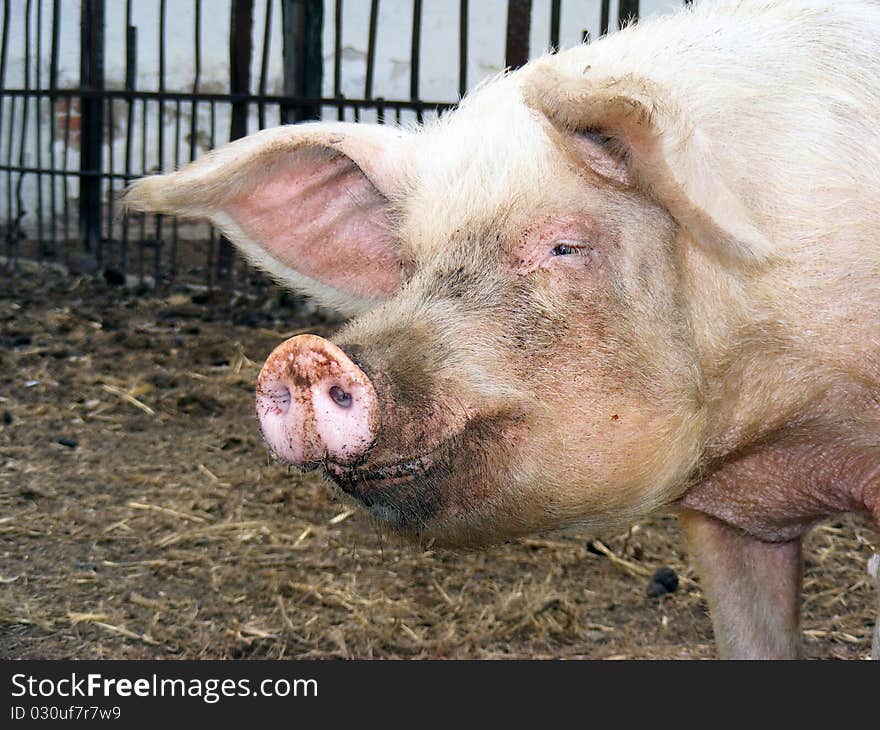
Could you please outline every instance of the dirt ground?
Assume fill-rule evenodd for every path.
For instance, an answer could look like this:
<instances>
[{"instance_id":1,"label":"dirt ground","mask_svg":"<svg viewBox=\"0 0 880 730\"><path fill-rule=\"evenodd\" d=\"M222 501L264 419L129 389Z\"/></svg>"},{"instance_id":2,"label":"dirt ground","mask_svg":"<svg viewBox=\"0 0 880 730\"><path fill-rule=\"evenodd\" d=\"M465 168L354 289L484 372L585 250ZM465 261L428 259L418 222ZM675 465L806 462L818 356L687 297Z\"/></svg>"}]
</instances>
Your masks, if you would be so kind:
<instances>
[{"instance_id":1,"label":"dirt ground","mask_svg":"<svg viewBox=\"0 0 880 730\"><path fill-rule=\"evenodd\" d=\"M254 416L253 387L262 360L275 345L295 331L331 332L331 325L276 293L262 298L214 297L184 289L161 297L108 286L104 281L35 269L14 276L0 274L0 658L707 658L715 656L705 604L672 516L641 523L626 533L602 536L571 534L534 537L480 552L425 551L388 541L364 515L347 511L317 474L301 476L268 459ZM803 626L808 657L866 658L876 599L864 569L878 538L865 519L847 516L814 529L807 543ZM646 595L650 576L665 566L679 575L679 590L657 598Z\"/></svg>"}]
</instances>

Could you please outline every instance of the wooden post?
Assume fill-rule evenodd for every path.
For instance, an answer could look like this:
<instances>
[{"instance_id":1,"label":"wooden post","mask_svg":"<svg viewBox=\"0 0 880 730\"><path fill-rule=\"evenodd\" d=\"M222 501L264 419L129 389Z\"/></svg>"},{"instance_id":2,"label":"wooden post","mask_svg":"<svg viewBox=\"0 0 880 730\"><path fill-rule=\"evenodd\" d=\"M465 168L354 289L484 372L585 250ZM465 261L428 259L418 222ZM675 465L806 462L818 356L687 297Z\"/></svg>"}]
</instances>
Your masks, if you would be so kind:
<instances>
[{"instance_id":1,"label":"wooden post","mask_svg":"<svg viewBox=\"0 0 880 730\"><path fill-rule=\"evenodd\" d=\"M284 95L296 99L316 99L322 97L323 63L322 52L323 0L282 0L282 24L284 79ZM321 110L318 104L282 106L281 114L284 124L320 118Z\"/></svg>"},{"instance_id":2,"label":"wooden post","mask_svg":"<svg viewBox=\"0 0 880 730\"><path fill-rule=\"evenodd\" d=\"M618 28L623 27L626 23L639 17L639 0L619 0L618 7Z\"/></svg>"},{"instance_id":3,"label":"wooden post","mask_svg":"<svg viewBox=\"0 0 880 730\"><path fill-rule=\"evenodd\" d=\"M505 65L510 68L517 68L523 65L528 61L529 51L529 41L532 5L532 0L508 0L508 9L505 56Z\"/></svg>"},{"instance_id":4,"label":"wooden post","mask_svg":"<svg viewBox=\"0 0 880 730\"><path fill-rule=\"evenodd\" d=\"M250 70L252 54L253 0L233 0L231 8L229 48L230 68L230 94L250 94ZM232 273L234 262L234 249L229 240L222 236L218 242L217 259L217 280L227 286L231 284ZM232 102L230 132L230 141L248 135L248 103L245 99Z\"/></svg>"},{"instance_id":5,"label":"wooden post","mask_svg":"<svg viewBox=\"0 0 880 730\"><path fill-rule=\"evenodd\" d=\"M79 216L80 235L86 250L97 256L99 263L102 252L100 232L102 208L101 193L101 183L103 139L103 125L102 100L96 96L89 95L81 97L81 134ZM81 0L81 54L80 85L83 90L98 92L104 89L104 33L105 27L104 0Z\"/></svg>"}]
</instances>

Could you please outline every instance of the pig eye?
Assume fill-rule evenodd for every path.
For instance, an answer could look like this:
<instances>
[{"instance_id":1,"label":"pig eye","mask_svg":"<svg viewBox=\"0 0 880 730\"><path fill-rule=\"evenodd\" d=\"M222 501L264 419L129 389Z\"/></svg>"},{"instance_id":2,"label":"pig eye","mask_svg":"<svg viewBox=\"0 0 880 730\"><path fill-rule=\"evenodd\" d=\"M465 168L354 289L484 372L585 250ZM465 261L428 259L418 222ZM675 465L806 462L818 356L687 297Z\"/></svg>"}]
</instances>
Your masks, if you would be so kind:
<instances>
[{"instance_id":1,"label":"pig eye","mask_svg":"<svg viewBox=\"0 0 880 730\"><path fill-rule=\"evenodd\" d=\"M557 242L551 252L551 256L559 256L574 255L585 256L590 254L593 248L583 242L575 241L563 240Z\"/></svg>"}]
</instances>

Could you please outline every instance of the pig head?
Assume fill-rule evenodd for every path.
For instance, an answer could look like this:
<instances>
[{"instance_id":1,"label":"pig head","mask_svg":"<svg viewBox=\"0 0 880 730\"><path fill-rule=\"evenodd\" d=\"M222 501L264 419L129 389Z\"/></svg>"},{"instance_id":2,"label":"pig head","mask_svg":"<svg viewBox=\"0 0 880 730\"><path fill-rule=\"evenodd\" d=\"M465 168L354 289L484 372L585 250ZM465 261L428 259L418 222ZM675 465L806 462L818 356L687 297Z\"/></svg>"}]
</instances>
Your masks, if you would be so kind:
<instances>
[{"instance_id":1,"label":"pig head","mask_svg":"<svg viewBox=\"0 0 880 730\"><path fill-rule=\"evenodd\" d=\"M668 212L629 185L628 174L598 139L585 143L607 168L596 174L552 124L522 101L519 76L498 80L449 117L416 133L368 125L310 124L268 130L222 148L175 174L142 179L127 193L128 206L210 219L259 265L293 287L356 317L330 341L304 335L283 343L268 357L258 383L257 409L265 439L276 456L300 466L322 464L341 489L396 530L446 542L478 542L571 523L623 524L674 500L698 456L696 433L701 427L699 382L686 315L676 288L675 225ZM517 133L498 134L508 124Z\"/></svg>"},{"instance_id":2,"label":"pig head","mask_svg":"<svg viewBox=\"0 0 880 730\"><path fill-rule=\"evenodd\" d=\"M125 195L129 209L208 219L276 280L352 317L332 342L307 334L284 342L269 355L257 384L257 410L265 441L278 458L301 467L322 466L342 492L396 532L447 543L476 543L565 526L607 527L626 524L667 507L680 510L703 572L721 650L727 656L796 656L800 536L817 520L834 512L866 510L880 517L880 219L875 206L880 197L880 55L867 4L853 3L836 13L807 3L800 14L747 2L684 12L545 59L486 84L437 121L413 130L373 125L315 123L269 129L223 147L175 173L138 180ZM834 54L861 44L870 74ZM764 45L741 46L757 26L764 30ZM873 145L843 144L859 133Z\"/></svg>"}]
</instances>

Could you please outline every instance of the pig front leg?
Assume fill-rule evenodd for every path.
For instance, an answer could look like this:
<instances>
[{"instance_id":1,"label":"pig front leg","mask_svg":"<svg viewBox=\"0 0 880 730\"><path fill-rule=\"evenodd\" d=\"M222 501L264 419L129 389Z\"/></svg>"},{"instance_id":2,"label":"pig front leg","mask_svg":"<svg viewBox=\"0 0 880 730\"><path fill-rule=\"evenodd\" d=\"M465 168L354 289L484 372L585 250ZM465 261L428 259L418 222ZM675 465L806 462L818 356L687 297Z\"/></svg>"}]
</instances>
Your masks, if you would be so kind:
<instances>
[{"instance_id":1,"label":"pig front leg","mask_svg":"<svg viewBox=\"0 0 880 730\"><path fill-rule=\"evenodd\" d=\"M680 513L680 520L699 574L703 590L709 605L717 645L721 657L727 659L794 659L800 657L800 637L799 622L802 567L799 540L780 543L763 542L702 513L683 509Z\"/></svg>"},{"instance_id":2,"label":"pig front leg","mask_svg":"<svg viewBox=\"0 0 880 730\"><path fill-rule=\"evenodd\" d=\"M871 656L872 659L880 661L880 553L876 553L869 559L868 566L868 573L873 579L878 595L878 614L874 627Z\"/></svg>"}]
</instances>

